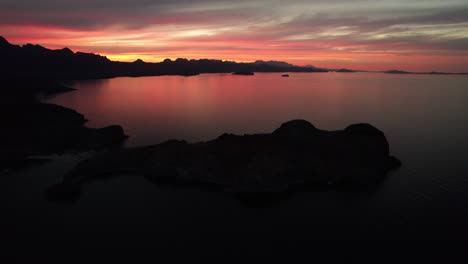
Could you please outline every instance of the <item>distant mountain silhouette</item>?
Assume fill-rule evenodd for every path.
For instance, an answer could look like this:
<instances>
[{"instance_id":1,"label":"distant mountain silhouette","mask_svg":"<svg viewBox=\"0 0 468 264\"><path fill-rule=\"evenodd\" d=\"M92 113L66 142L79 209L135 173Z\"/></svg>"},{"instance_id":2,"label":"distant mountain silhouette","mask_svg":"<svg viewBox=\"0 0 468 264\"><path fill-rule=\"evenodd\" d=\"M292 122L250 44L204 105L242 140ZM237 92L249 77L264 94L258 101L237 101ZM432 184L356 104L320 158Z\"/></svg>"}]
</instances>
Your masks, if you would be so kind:
<instances>
[{"instance_id":1,"label":"distant mountain silhouette","mask_svg":"<svg viewBox=\"0 0 468 264\"><path fill-rule=\"evenodd\" d=\"M0 47L6 47L10 45L10 44L4 37L0 36Z\"/></svg>"},{"instance_id":2,"label":"distant mountain silhouette","mask_svg":"<svg viewBox=\"0 0 468 264\"><path fill-rule=\"evenodd\" d=\"M345 73L352 73L357 71L353 70L342 68L344 69L340 69L336 70L336 72Z\"/></svg>"},{"instance_id":3,"label":"distant mountain silhouette","mask_svg":"<svg viewBox=\"0 0 468 264\"><path fill-rule=\"evenodd\" d=\"M254 63L258 65L267 65L277 67L288 68L295 67L295 66L286 62L278 61L268 61L258 60L254 62ZM310 68L309 66L308 68Z\"/></svg>"},{"instance_id":4,"label":"distant mountain silhouette","mask_svg":"<svg viewBox=\"0 0 468 264\"><path fill-rule=\"evenodd\" d=\"M453 73L445 72L438 72L434 71L430 72L414 72L399 70L387 70L389 71L385 71L382 73L391 74L421 74L440 75L468 75L468 73L460 72L451 72Z\"/></svg>"},{"instance_id":5,"label":"distant mountain silhouette","mask_svg":"<svg viewBox=\"0 0 468 264\"><path fill-rule=\"evenodd\" d=\"M132 63L137 64L144 64L145 62L143 60L139 59L136 60Z\"/></svg>"},{"instance_id":6,"label":"distant mountain silhouette","mask_svg":"<svg viewBox=\"0 0 468 264\"><path fill-rule=\"evenodd\" d=\"M147 63L139 59L134 62L116 62L98 54L78 52L74 52L67 48L56 50L47 49L39 45L27 44L22 46L10 44L5 38L0 37L0 69L2 73L2 79L24 79L22 78L57 80L72 79L84 79L105 78L123 76L181 75L195 75L201 73L259 72L326 72L326 69L294 66L285 62L271 61L259 61L252 63L239 63L227 61L203 59L195 60L189 60L180 58L174 61L167 59L159 63Z\"/></svg>"}]
</instances>

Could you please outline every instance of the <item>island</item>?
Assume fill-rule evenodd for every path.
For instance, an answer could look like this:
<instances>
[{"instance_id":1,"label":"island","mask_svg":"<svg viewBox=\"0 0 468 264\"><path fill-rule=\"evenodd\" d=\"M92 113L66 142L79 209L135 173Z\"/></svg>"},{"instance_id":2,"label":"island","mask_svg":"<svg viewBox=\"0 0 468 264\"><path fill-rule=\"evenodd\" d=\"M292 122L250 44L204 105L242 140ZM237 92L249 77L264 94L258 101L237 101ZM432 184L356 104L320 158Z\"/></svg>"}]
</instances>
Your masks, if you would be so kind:
<instances>
[{"instance_id":1,"label":"island","mask_svg":"<svg viewBox=\"0 0 468 264\"><path fill-rule=\"evenodd\" d=\"M399 70L387 70L389 71L385 71L384 73L389 74L412 74L411 72Z\"/></svg>"},{"instance_id":2,"label":"island","mask_svg":"<svg viewBox=\"0 0 468 264\"><path fill-rule=\"evenodd\" d=\"M382 73L391 74L400 74L425 75L468 75L468 73L464 72L440 72L436 71L426 72L414 72L399 70L387 70L389 71L385 71Z\"/></svg>"},{"instance_id":3,"label":"island","mask_svg":"<svg viewBox=\"0 0 468 264\"><path fill-rule=\"evenodd\" d=\"M231 73L234 75L245 75L250 76L254 75L254 72L250 71L238 71Z\"/></svg>"},{"instance_id":4,"label":"island","mask_svg":"<svg viewBox=\"0 0 468 264\"><path fill-rule=\"evenodd\" d=\"M339 69L334 72L345 73L353 73L357 71L353 70L342 68L343 69Z\"/></svg>"},{"instance_id":5,"label":"island","mask_svg":"<svg viewBox=\"0 0 468 264\"><path fill-rule=\"evenodd\" d=\"M299 190L311 190L322 187L331 188L357 188L374 186L384 179L388 172L399 167L401 162L389 153L389 145L383 132L369 124L355 124L338 131L329 131L321 130L304 120L293 120L283 124L272 133L264 134L242 135L224 134L210 141L190 144L184 141L172 140L157 145L120 149L95 156L78 164L69 174L65 175L62 182L50 187L46 193L46 198L52 201L70 203L76 202L79 198L81 187L91 182L124 173L142 176L152 183L170 185L175 187L190 186L197 188L208 188L231 194L249 203L272 201Z\"/></svg>"}]
</instances>

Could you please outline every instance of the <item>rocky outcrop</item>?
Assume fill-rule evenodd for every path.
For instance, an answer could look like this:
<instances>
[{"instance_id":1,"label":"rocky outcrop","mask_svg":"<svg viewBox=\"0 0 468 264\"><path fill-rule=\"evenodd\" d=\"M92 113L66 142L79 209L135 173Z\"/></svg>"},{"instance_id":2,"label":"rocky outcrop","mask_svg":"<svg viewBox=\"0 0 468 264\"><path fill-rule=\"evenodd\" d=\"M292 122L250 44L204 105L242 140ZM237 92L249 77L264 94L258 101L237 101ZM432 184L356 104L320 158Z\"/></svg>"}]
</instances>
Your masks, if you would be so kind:
<instances>
[{"instance_id":1,"label":"rocky outcrop","mask_svg":"<svg viewBox=\"0 0 468 264\"><path fill-rule=\"evenodd\" d=\"M39 155L57 153L62 153L70 151L81 151L93 149L100 149L115 146L123 142L126 137L121 126L112 126L98 129L85 127L84 125L87 120L79 113L73 110L58 105L39 103L30 103L28 102L23 104L19 103L13 104L0 104L0 110L4 113L9 113L2 118L5 125L0 132L0 135L4 141L0 150L0 168L6 168L21 164L29 155Z\"/></svg>"},{"instance_id":2,"label":"rocky outcrop","mask_svg":"<svg viewBox=\"0 0 468 264\"><path fill-rule=\"evenodd\" d=\"M53 200L72 201L78 199L77 190L84 183L122 172L134 173L144 176L152 182L161 184L188 185L213 188L242 197L270 200L272 196L282 195L298 189L321 186L337 187L342 186L371 186L382 180L389 171L400 166L400 162L389 154L389 145L383 132L368 124L356 124L339 131L326 131L318 129L305 120L293 120L283 124L271 134L238 135L224 134L211 141L189 144L184 141L173 140L157 145L119 150L94 157L81 163L65 177L62 183L54 186L47 192L47 197ZM73 190L73 195L64 195L67 190Z\"/></svg>"}]
</instances>

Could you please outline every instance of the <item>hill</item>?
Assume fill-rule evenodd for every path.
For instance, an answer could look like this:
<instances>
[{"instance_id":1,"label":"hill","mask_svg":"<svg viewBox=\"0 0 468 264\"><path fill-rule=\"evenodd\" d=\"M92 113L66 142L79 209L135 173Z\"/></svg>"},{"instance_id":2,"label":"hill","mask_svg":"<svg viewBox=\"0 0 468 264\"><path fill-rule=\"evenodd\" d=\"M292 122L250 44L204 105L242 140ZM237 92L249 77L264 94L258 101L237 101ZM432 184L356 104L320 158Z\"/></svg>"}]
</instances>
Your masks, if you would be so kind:
<instances>
[{"instance_id":1,"label":"hill","mask_svg":"<svg viewBox=\"0 0 468 264\"><path fill-rule=\"evenodd\" d=\"M285 62L269 61L258 61L251 63L238 63L230 61L214 60L209 59L189 60L181 58L174 60L167 59L159 63L149 63L139 60L132 62L121 62L111 61L107 57L92 53L74 52L67 48L56 50L48 49L39 45L27 44L22 46L10 44L5 38L0 37L0 69L2 73L2 79L21 79L25 78L54 80L77 79L87 79L106 78L124 76L188 75L195 75L201 73L259 72L326 72L326 69L294 66Z\"/></svg>"}]
</instances>

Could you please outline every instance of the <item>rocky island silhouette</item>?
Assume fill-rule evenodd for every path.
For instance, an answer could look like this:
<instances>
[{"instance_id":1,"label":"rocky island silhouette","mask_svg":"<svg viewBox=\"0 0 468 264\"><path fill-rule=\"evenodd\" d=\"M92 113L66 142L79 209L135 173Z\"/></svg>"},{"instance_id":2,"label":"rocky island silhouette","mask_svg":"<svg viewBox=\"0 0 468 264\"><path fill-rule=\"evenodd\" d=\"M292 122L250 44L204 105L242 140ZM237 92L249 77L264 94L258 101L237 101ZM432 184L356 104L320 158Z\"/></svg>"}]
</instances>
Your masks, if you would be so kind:
<instances>
[{"instance_id":1,"label":"rocky island silhouette","mask_svg":"<svg viewBox=\"0 0 468 264\"><path fill-rule=\"evenodd\" d=\"M400 161L389 154L389 145L383 132L368 124L355 124L338 131L326 131L318 129L305 120L293 120L283 124L271 134L259 134L238 136L231 134L224 134L214 140L190 144L184 141L172 140L157 145L117 150L98 155L80 163L58 184L51 186L45 194L49 200L60 202L74 202L79 199L81 186L93 181L124 173L141 175L153 183L177 186L194 186L214 189L232 194L249 203L268 202L299 189L306 189L326 186L331 187L354 187L373 186L382 180L388 172L400 166Z\"/></svg>"}]
</instances>

